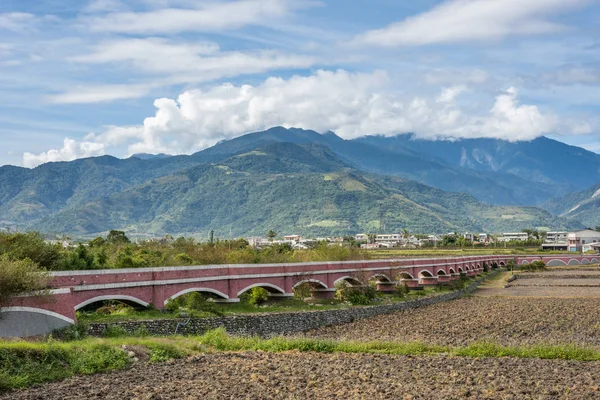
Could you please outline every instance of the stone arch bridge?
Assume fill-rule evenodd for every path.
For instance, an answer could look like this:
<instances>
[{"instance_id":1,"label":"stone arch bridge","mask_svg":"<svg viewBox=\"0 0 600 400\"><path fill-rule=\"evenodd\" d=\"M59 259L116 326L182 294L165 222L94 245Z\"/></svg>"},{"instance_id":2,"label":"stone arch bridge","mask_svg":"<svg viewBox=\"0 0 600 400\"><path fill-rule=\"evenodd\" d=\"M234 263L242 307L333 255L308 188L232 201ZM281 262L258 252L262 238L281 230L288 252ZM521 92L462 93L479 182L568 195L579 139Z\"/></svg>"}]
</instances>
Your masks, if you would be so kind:
<instances>
[{"instance_id":1,"label":"stone arch bridge","mask_svg":"<svg viewBox=\"0 0 600 400\"><path fill-rule=\"evenodd\" d=\"M311 293L314 297L329 298L333 296L336 284L343 281L351 285L361 285L376 279L378 290L389 292L398 281L414 289L458 279L461 273L473 277L483 270L484 264L504 266L512 259L519 263L542 259L549 265L572 265L576 263L598 263L597 257L559 256L548 257L470 256L449 258L431 258L278 264L254 264L193 266L72 271L53 271L50 296L22 296L14 298L0 311L0 336L30 336L44 334L76 322L76 311L90 304L106 300L119 300L145 307L152 305L157 308L163 308L169 300L190 292L208 293L220 302L238 302L240 295L254 287L264 287L275 299L293 296L294 288L303 283L311 285Z\"/></svg>"}]
</instances>

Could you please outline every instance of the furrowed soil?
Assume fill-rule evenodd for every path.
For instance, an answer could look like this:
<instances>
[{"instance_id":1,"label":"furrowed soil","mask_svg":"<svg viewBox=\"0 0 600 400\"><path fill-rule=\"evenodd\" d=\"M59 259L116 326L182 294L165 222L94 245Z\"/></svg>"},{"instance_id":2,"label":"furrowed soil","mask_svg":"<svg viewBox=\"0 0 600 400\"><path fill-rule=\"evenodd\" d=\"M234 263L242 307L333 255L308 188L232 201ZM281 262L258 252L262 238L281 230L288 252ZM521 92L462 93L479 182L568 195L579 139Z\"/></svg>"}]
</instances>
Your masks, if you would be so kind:
<instances>
[{"instance_id":1,"label":"furrowed soil","mask_svg":"<svg viewBox=\"0 0 600 400\"><path fill-rule=\"evenodd\" d=\"M419 357L379 355L295 353L216 353L167 364L142 364L130 370L88 377L78 377L32 389L0 395L1 400L90 399L223 399L454 399L544 399L553 398L588 399L600 397L600 364L559 360L496 358L477 359L439 356Z\"/></svg>"},{"instance_id":2,"label":"furrowed soil","mask_svg":"<svg viewBox=\"0 0 600 400\"><path fill-rule=\"evenodd\" d=\"M553 271L538 273L527 273L528 279L518 279L510 283L508 288L504 288L505 280L491 281L471 297L433 305L423 309L405 311L368 320L360 320L350 324L327 327L306 333L310 337L363 341L419 341L427 343L454 346L483 341L491 341L505 345L572 344L587 346L600 346L600 287L591 287L590 285L600 286L600 275L586 279L570 279L565 276L552 278ZM582 271L570 270L567 275L581 276Z\"/></svg>"}]
</instances>

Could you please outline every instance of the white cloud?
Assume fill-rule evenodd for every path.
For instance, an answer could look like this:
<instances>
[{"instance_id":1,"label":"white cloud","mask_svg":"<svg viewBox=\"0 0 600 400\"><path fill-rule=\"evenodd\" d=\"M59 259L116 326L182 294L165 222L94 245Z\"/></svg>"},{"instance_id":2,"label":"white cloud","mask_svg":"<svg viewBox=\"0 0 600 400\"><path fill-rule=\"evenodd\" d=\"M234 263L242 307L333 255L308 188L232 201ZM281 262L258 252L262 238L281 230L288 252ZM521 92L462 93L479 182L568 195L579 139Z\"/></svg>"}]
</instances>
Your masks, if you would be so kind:
<instances>
[{"instance_id":1,"label":"white cloud","mask_svg":"<svg viewBox=\"0 0 600 400\"><path fill-rule=\"evenodd\" d=\"M414 46L441 43L469 42L501 39L508 36L517 35L529 35L554 33L566 28L547 19L548 15L579 6L588 2L589 0L475 0L449 0L428 11L392 24L380 29L368 31L356 37L354 42L358 44L381 46Z\"/></svg>"},{"instance_id":2,"label":"white cloud","mask_svg":"<svg viewBox=\"0 0 600 400\"><path fill-rule=\"evenodd\" d=\"M64 138L63 148L50 150L40 154L24 153L23 158L23 165L26 167L32 168L47 162L66 161L71 161L80 158L102 155L105 149L104 144L95 142L76 142L74 139Z\"/></svg>"},{"instance_id":3,"label":"white cloud","mask_svg":"<svg viewBox=\"0 0 600 400\"><path fill-rule=\"evenodd\" d=\"M293 8L310 6L313 2L308 1L282 0L239 0L237 1L226 1L196 2L197 8L163 8L155 10L142 12L129 12L111 13L104 16L91 18L84 21L93 31L145 34L167 33L171 34L189 31L209 32L240 28L249 25L262 25L273 19L279 19L285 17Z\"/></svg>"},{"instance_id":4,"label":"white cloud","mask_svg":"<svg viewBox=\"0 0 600 400\"><path fill-rule=\"evenodd\" d=\"M11 13L0 13L0 30L7 30L16 32L20 32L29 29L36 19L35 15L27 13L17 12Z\"/></svg>"},{"instance_id":5,"label":"white cloud","mask_svg":"<svg viewBox=\"0 0 600 400\"><path fill-rule=\"evenodd\" d=\"M135 70L152 77L152 79L138 84L114 84L86 86L79 86L49 97L50 101L56 103L83 103L106 102L122 99L138 98L148 94L151 89L177 84L187 84L205 82L219 79L265 72L269 70L307 68L318 62L317 58L312 56L289 54L267 50L248 52L233 51L221 52L219 46L213 42L181 43L176 44L164 38L144 38L142 39L121 39L100 43L92 53L70 58L71 62L94 64L117 64L128 70Z\"/></svg>"},{"instance_id":6,"label":"white cloud","mask_svg":"<svg viewBox=\"0 0 600 400\"><path fill-rule=\"evenodd\" d=\"M438 103L450 103L454 102L457 96L466 90L466 87L463 85L458 85L450 87L444 89L438 97L436 101Z\"/></svg>"},{"instance_id":7,"label":"white cloud","mask_svg":"<svg viewBox=\"0 0 600 400\"><path fill-rule=\"evenodd\" d=\"M143 84L133 85L121 84L115 84L113 85L79 86L71 89L63 93L48 96L48 100L54 103L61 104L76 104L89 103L110 102L116 100L138 98L148 94L152 87L152 84Z\"/></svg>"},{"instance_id":8,"label":"white cloud","mask_svg":"<svg viewBox=\"0 0 600 400\"><path fill-rule=\"evenodd\" d=\"M217 44L210 42L204 42L185 44L176 44L168 40L160 38L146 38L142 39L124 39L101 43L91 54L71 58L71 61L86 63L124 63L129 67L145 73L165 75L169 76L168 83L185 83L205 81L225 77L263 72L271 69L288 68L303 68L311 66L317 61L315 57L283 54L275 51L264 50L253 52L243 52L237 51L221 52Z\"/></svg>"},{"instance_id":9,"label":"white cloud","mask_svg":"<svg viewBox=\"0 0 600 400\"><path fill-rule=\"evenodd\" d=\"M320 70L310 76L294 76L289 79L269 78L258 86L223 84L204 90L192 90L182 93L177 100L165 98L157 99L154 103L157 110L154 116L146 118L141 126L111 127L101 134L89 134L84 143L96 143L100 145L96 150L127 147L129 154L144 152L151 153L191 153L213 145L220 140L233 138L242 134L279 125L324 131L331 130L345 138L353 138L369 134L393 135L413 131L418 137L435 139L489 137L510 140L528 140L554 131L560 125L557 116L543 113L534 105L520 105L517 100L517 91L511 88L490 100L490 109L462 109L456 104L457 97L467 89L462 85L445 88L436 96L429 98L391 93L388 88L394 85L386 73L379 71L371 73L352 73L341 70L335 72ZM26 166L45 160L49 154L68 154L70 158L73 153L62 150L49 152L38 156L28 155Z\"/></svg>"}]
</instances>

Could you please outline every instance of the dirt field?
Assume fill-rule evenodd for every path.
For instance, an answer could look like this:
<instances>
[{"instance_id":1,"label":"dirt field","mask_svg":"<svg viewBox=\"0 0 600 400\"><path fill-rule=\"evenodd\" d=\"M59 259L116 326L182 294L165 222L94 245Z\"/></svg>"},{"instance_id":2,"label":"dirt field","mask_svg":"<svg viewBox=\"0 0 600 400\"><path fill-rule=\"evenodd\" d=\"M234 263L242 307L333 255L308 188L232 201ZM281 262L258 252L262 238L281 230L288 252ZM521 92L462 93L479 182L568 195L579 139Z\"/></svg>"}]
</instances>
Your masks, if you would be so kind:
<instances>
[{"instance_id":1,"label":"dirt field","mask_svg":"<svg viewBox=\"0 0 600 400\"><path fill-rule=\"evenodd\" d=\"M586 363L558 360L495 358L484 359L450 358L441 356L419 357L347 354L283 353L220 353L168 364L151 365L145 364L127 371L87 377L78 377L21 392L15 392L0 396L1 400L92 399L255 399L446 399L550 399L554 398L583 399L600 398L600 363Z\"/></svg>"},{"instance_id":2,"label":"dirt field","mask_svg":"<svg viewBox=\"0 0 600 400\"><path fill-rule=\"evenodd\" d=\"M558 344L574 343L580 345L600 346L600 287L568 286L577 283L600 286L600 279L583 279L547 278L554 270L511 282L509 288L504 288L506 276L488 283L472 297L438 304L422 309L396 313L371 320L363 320L345 325L328 327L307 333L310 337L353 340L418 341L447 345L462 345L483 340L488 340L507 345ZM580 275L583 271L571 270L566 272L570 275Z\"/></svg>"}]
</instances>

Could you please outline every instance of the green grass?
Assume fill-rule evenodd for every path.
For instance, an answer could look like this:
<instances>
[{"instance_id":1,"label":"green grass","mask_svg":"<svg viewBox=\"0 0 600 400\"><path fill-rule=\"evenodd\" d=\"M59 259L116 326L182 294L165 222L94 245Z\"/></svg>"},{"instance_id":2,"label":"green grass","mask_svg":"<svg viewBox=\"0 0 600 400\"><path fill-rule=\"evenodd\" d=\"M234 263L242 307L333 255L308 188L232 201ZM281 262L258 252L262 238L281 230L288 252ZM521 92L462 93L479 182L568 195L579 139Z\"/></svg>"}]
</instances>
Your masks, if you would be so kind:
<instances>
[{"instance_id":1,"label":"green grass","mask_svg":"<svg viewBox=\"0 0 600 400\"><path fill-rule=\"evenodd\" d=\"M129 359L126 353L113 346L100 343L38 343L16 342L0 343L0 391L14 388L25 387L50 381L62 379L78 374L91 374L124 368L129 365Z\"/></svg>"},{"instance_id":2,"label":"green grass","mask_svg":"<svg viewBox=\"0 0 600 400\"><path fill-rule=\"evenodd\" d=\"M582 347L570 344L560 345L506 346L490 342L478 342L463 346L445 346L420 342L386 342L382 341L364 342L279 337L267 339L256 337L235 337L227 334L222 327L199 336L85 338L79 341L30 343L26 342L0 342L0 391L29 386L62 379L78 374L91 374L127 368L130 364L128 354L121 348L135 348L146 353L150 362L163 362L196 354L213 352L260 351L273 353L291 351L327 353L360 353L419 356L447 356L479 358L484 357L503 357L600 361L600 350L592 347Z\"/></svg>"}]
</instances>

